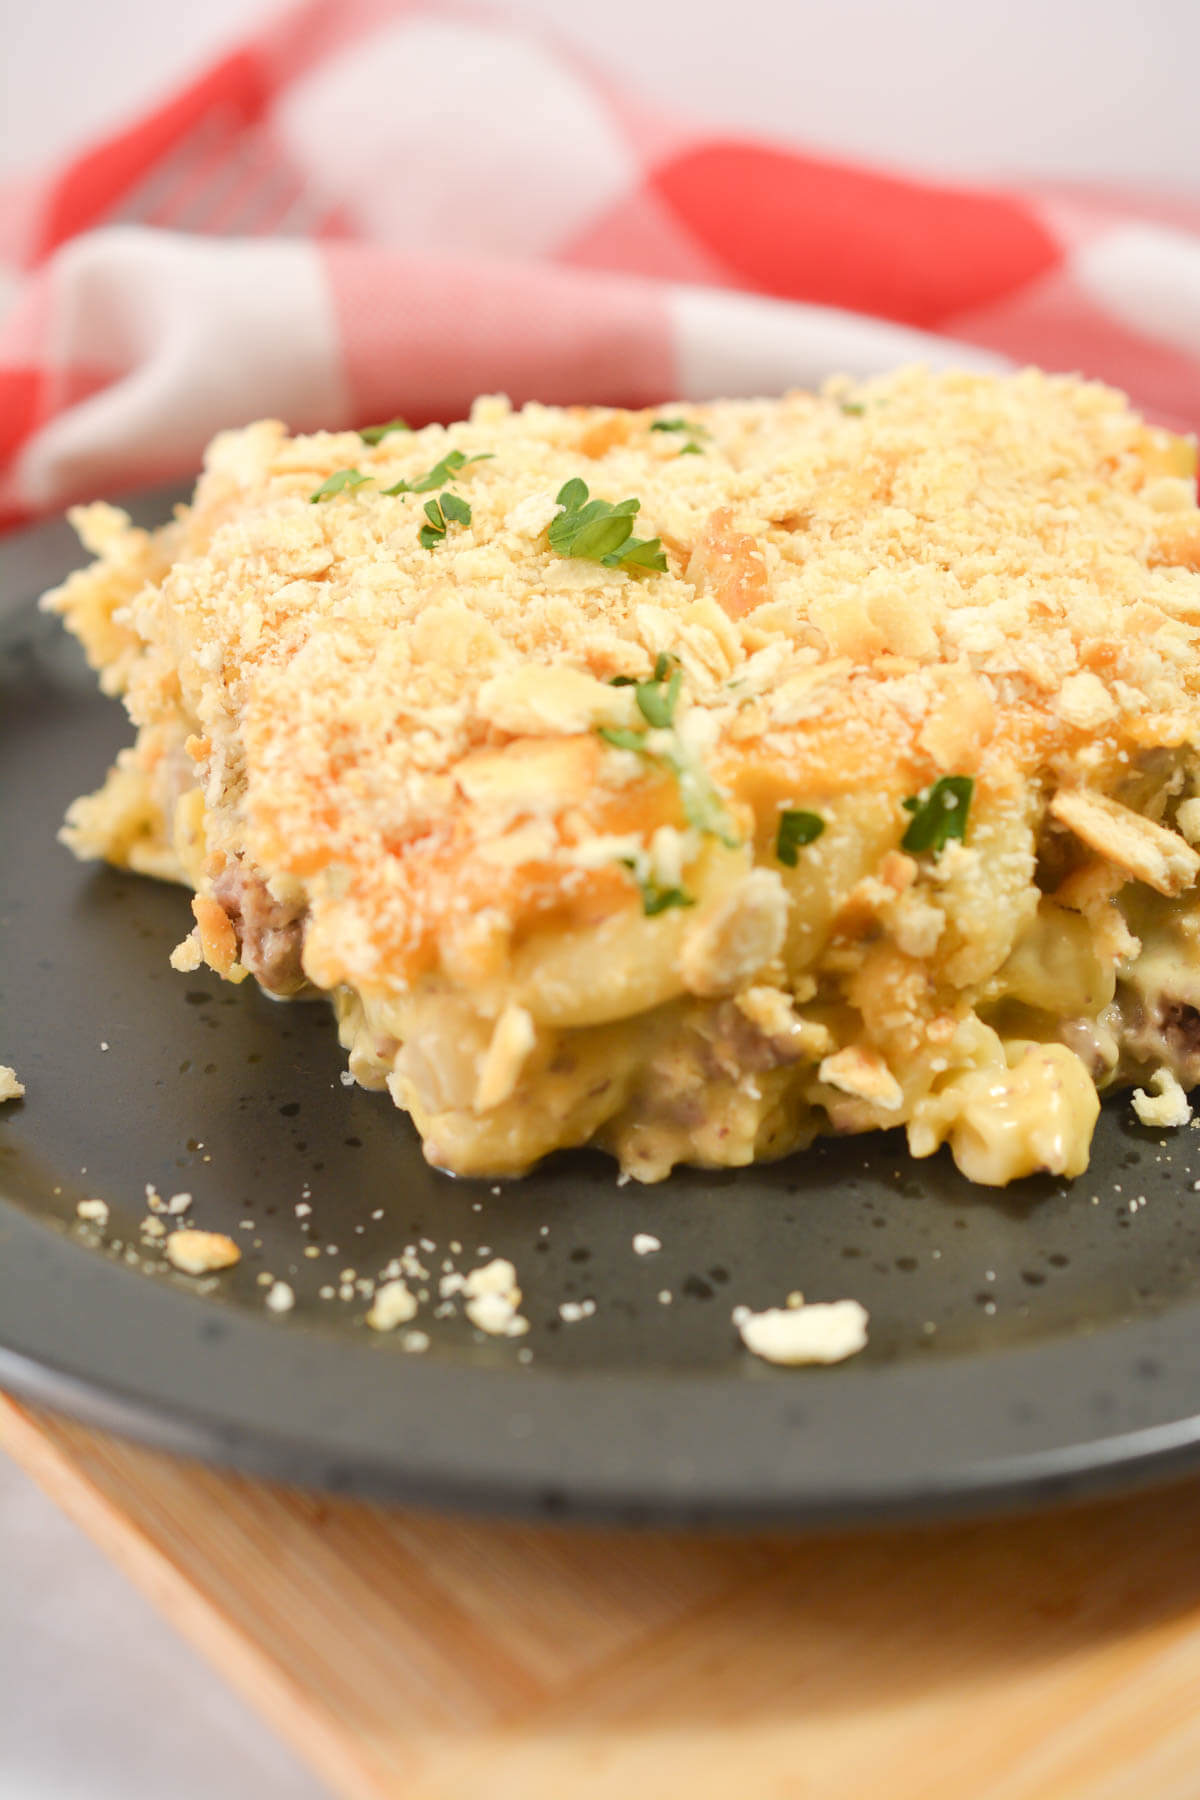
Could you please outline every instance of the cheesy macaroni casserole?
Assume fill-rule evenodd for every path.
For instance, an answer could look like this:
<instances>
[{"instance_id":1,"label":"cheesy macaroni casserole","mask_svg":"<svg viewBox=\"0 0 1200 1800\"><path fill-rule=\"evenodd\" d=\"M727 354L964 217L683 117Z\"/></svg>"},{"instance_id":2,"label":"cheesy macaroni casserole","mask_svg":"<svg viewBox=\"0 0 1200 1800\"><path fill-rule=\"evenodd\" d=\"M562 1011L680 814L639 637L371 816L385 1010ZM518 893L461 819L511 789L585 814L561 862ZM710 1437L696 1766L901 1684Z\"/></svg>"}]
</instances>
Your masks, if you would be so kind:
<instances>
[{"instance_id":1,"label":"cheesy macaroni casserole","mask_svg":"<svg viewBox=\"0 0 1200 1800\"><path fill-rule=\"evenodd\" d=\"M962 1171L979 1183L1084 1170L1102 1088L1167 1068L1187 1087L1200 1079L1200 536L1191 445L1144 425L1114 391L1033 371L1004 379L905 372L781 399L620 411L479 401L465 423L293 437L272 421L217 437L191 504L152 534L103 504L73 515L95 562L48 595L139 729L98 793L74 803L64 835L72 850L190 886L195 926L171 959L282 995L331 999L353 1076L411 1113L432 1163L463 1175L517 1174L560 1145L599 1144L641 1181L662 1179L677 1162L732 1166L801 1149L818 1133L904 1127L914 1157L947 1144Z\"/></svg>"}]
</instances>

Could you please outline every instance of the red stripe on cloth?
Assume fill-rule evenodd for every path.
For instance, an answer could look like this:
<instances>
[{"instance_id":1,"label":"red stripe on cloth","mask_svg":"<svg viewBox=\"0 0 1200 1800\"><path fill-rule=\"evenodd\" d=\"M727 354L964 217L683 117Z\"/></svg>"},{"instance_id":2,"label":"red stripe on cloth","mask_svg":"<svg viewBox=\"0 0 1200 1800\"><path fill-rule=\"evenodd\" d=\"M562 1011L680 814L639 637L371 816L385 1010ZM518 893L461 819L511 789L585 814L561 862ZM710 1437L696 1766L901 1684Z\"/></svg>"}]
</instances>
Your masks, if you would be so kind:
<instances>
[{"instance_id":1,"label":"red stripe on cloth","mask_svg":"<svg viewBox=\"0 0 1200 1800\"><path fill-rule=\"evenodd\" d=\"M39 260L67 239L101 220L140 179L209 113L218 109L244 126L259 119L269 98L268 84L257 57L241 49L212 66L203 76L131 127L76 159L61 172L48 200L33 247L33 260Z\"/></svg>"},{"instance_id":2,"label":"red stripe on cloth","mask_svg":"<svg viewBox=\"0 0 1200 1800\"><path fill-rule=\"evenodd\" d=\"M10 309L0 324L0 370L45 365L51 360L54 312L54 282L51 272L43 271L23 283Z\"/></svg>"},{"instance_id":3,"label":"red stripe on cloth","mask_svg":"<svg viewBox=\"0 0 1200 1800\"><path fill-rule=\"evenodd\" d=\"M17 463L27 444L57 417L113 384L114 371L81 365L62 367L0 367L0 469Z\"/></svg>"},{"instance_id":4,"label":"red stripe on cloth","mask_svg":"<svg viewBox=\"0 0 1200 1800\"><path fill-rule=\"evenodd\" d=\"M0 183L0 264L8 273L27 269L34 260L33 250L38 238L48 199L55 189L55 177L47 173L13 177Z\"/></svg>"},{"instance_id":5,"label":"red stripe on cloth","mask_svg":"<svg viewBox=\"0 0 1200 1800\"><path fill-rule=\"evenodd\" d=\"M689 228L744 284L773 295L836 306L932 330L952 314L1010 293L1060 262L1060 247L1019 199L984 190L966 191L910 181L762 146L717 141L685 153L650 174L650 181Z\"/></svg>"},{"instance_id":6,"label":"red stripe on cloth","mask_svg":"<svg viewBox=\"0 0 1200 1800\"><path fill-rule=\"evenodd\" d=\"M503 391L517 404L531 400L640 406L670 395L675 371L672 336L666 304L652 284L622 276L596 276L546 267L407 257L356 244L323 243L321 247L343 348L344 374L355 418L364 423L397 412L415 424L464 416L477 393Z\"/></svg>"},{"instance_id":7,"label":"red stripe on cloth","mask_svg":"<svg viewBox=\"0 0 1200 1800\"><path fill-rule=\"evenodd\" d=\"M0 369L0 466L7 464L42 421L43 401L46 379L42 371L30 368Z\"/></svg>"},{"instance_id":8,"label":"red stripe on cloth","mask_svg":"<svg viewBox=\"0 0 1200 1800\"><path fill-rule=\"evenodd\" d=\"M716 259L654 191L643 188L620 198L556 253L556 260L571 266L616 271L636 271L639 275L711 287L730 285L729 268Z\"/></svg>"}]
</instances>

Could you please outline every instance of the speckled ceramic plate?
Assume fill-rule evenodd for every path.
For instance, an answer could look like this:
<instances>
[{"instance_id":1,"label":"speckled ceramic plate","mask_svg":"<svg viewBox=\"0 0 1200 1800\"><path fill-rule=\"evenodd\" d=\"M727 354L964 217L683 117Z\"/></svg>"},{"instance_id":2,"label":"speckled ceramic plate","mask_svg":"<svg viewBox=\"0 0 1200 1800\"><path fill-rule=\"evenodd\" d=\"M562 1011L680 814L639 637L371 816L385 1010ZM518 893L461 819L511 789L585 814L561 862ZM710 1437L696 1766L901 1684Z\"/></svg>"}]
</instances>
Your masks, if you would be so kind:
<instances>
[{"instance_id":1,"label":"speckled ceramic plate","mask_svg":"<svg viewBox=\"0 0 1200 1800\"><path fill-rule=\"evenodd\" d=\"M607 1159L573 1154L502 1190L430 1171L408 1122L385 1097L343 1087L332 1019L324 1005L275 1006L253 989L171 972L166 955L190 922L182 891L74 862L54 838L66 802L93 785L130 730L55 622L36 615L32 597L80 560L71 533L57 522L0 548L0 1059L17 1064L29 1096L0 1112L0 1380L13 1391L176 1449L298 1481L431 1503L538 1513L728 1522L851 1520L1025 1502L1200 1465L1200 1135L1184 1129L1164 1142L1135 1124L1126 1098L1105 1107L1090 1175L1074 1184L1029 1181L1002 1193L970 1188L944 1158L914 1165L896 1136L831 1143L775 1167L713 1175L684 1171L659 1188L618 1187ZM341 1299L343 1269L374 1276L404 1245L425 1238L432 1270L503 1254L517 1265L532 1329L523 1340L486 1340L458 1312L419 1321L432 1341L422 1355L365 1328L362 1297ZM859 1297L872 1313L870 1348L850 1363L827 1369L774 1370L744 1353L729 1319L734 1303L777 1304L796 1286L812 1299ZM140 1240L146 1184L193 1193L193 1219L240 1242L243 1261L203 1296ZM76 1221L76 1201L98 1195L112 1210L104 1238ZM294 1287L295 1309L275 1317L262 1304L266 1274ZM569 1324L558 1309L572 1299L596 1308ZM635 1255L635 1233L654 1233L663 1249ZM161 494L141 508L146 523L166 512Z\"/></svg>"}]
</instances>

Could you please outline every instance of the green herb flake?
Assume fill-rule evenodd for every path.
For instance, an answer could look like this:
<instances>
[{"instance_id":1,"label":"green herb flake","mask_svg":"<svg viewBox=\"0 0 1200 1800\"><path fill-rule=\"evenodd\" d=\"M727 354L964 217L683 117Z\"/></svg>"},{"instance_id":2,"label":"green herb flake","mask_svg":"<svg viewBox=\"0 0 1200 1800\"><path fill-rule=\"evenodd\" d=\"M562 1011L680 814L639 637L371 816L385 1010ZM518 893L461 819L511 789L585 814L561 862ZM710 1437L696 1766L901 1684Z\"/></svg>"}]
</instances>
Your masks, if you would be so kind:
<instances>
[{"instance_id":1,"label":"green herb flake","mask_svg":"<svg viewBox=\"0 0 1200 1800\"><path fill-rule=\"evenodd\" d=\"M659 538L641 540L630 537L618 556L611 554L603 559L607 565L625 568L647 568L666 573L668 565Z\"/></svg>"},{"instance_id":2,"label":"green herb flake","mask_svg":"<svg viewBox=\"0 0 1200 1800\"><path fill-rule=\"evenodd\" d=\"M674 716L682 684L682 671L672 658L661 653L657 660L653 678L636 684L635 700L639 710L649 726L656 729L668 729L674 724Z\"/></svg>"},{"instance_id":3,"label":"green herb flake","mask_svg":"<svg viewBox=\"0 0 1200 1800\"><path fill-rule=\"evenodd\" d=\"M345 491L351 491L371 481L371 477L363 473L354 466L334 471L310 496L310 503L317 503L325 501Z\"/></svg>"},{"instance_id":4,"label":"green herb flake","mask_svg":"<svg viewBox=\"0 0 1200 1800\"><path fill-rule=\"evenodd\" d=\"M669 909L689 907L695 904L695 898L678 887L662 888L650 877L638 873L638 864L632 858L622 858L621 862L631 873L641 896L644 916L655 916Z\"/></svg>"},{"instance_id":5,"label":"green herb flake","mask_svg":"<svg viewBox=\"0 0 1200 1800\"><path fill-rule=\"evenodd\" d=\"M448 522L453 521L464 526L470 524L472 515L470 505L459 496L451 492L445 491L435 499L425 502L423 510L428 523L418 532L418 540L422 547L432 550L445 541Z\"/></svg>"},{"instance_id":6,"label":"green herb flake","mask_svg":"<svg viewBox=\"0 0 1200 1800\"><path fill-rule=\"evenodd\" d=\"M668 566L659 539L641 540L634 538L632 521L640 509L640 501L634 498L615 503L590 498L587 484L577 477L564 484L555 499L562 510L549 522L548 537L551 549L564 557L589 559L610 567L645 568L665 572Z\"/></svg>"},{"instance_id":7,"label":"green herb flake","mask_svg":"<svg viewBox=\"0 0 1200 1800\"><path fill-rule=\"evenodd\" d=\"M556 503L570 512L578 510L588 499L589 490L586 483L580 478L576 477L569 480L563 485L556 496Z\"/></svg>"},{"instance_id":8,"label":"green herb flake","mask_svg":"<svg viewBox=\"0 0 1200 1800\"><path fill-rule=\"evenodd\" d=\"M706 427L699 423L682 417L654 420L649 428L653 432L689 434L689 441L680 448L678 455L698 455L704 453L704 446L697 440L711 436Z\"/></svg>"},{"instance_id":9,"label":"green herb flake","mask_svg":"<svg viewBox=\"0 0 1200 1800\"><path fill-rule=\"evenodd\" d=\"M797 867L800 849L816 841L825 830L825 822L820 815L809 811L788 809L780 812L775 849L778 861L789 867Z\"/></svg>"},{"instance_id":10,"label":"green herb flake","mask_svg":"<svg viewBox=\"0 0 1200 1800\"><path fill-rule=\"evenodd\" d=\"M904 809L914 815L901 841L904 850L918 854L931 851L936 855L952 840L965 841L974 781L970 776L955 775L942 777L920 795L908 797L903 802Z\"/></svg>"},{"instance_id":11,"label":"green herb flake","mask_svg":"<svg viewBox=\"0 0 1200 1800\"><path fill-rule=\"evenodd\" d=\"M429 492L455 477L471 463L491 459L493 453L479 453L469 456L459 450L452 450L424 475L412 483L402 479L391 487L381 490L386 496L393 497L408 493L419 494Z\"/></svg>"},{"instance_id":12,"label":"green herb flake","mask_svg":"<svg viewBox=\"0 0 1200 1800\"><path fill-rule=\"evenodd\" d=\"M688 823L705 834L714 835L728 848L738 848L742 841L720 794L700 759L677 737L650 745L647 741L650 731L673 731L683 674L675 657L661 652L656 659L653 675L645 681L634 683L637 706L647 725L644 729L597 727L597 735L612 747L651 758L667 766L676 781L683 811ZM615 677L610 685L630 685L630 677ZM666 904L684 904L676 900Z\"/></svg>"},{"instance_id":13,"label":"green herb flake","mask_svg":"<svg viewBox=\"0 0 1200 1800\"><path fill-rule=\"evenodd\" d=\"M410 432L411 428L404 419L396 418L387 422L360 429L358 434L366 444L373 446L378 445L387 435L397 432Z\"/></svg>"},{"instance_id":14,"label":"green herb flake","mask_svg":"<svg viewBox=\"0 0 1200 1800\"><path fill-rule=\"evenodd\" d=\"M848 416L863 416L866 411L865 403L853 401L840 401L839 405L842 413Z\"/></svg>"},{"instance_id":15,"label":"green herb flake","mask_svg":"<svg viewBox=\"0 0 1200 1800\"><path fill-rule=\"evenodd\" d=\"M616 748L641 754L646 753L645 734L626 728L597 727L597 732L601 739Z\"/></svg>"},{"instance_id":16,"label":"green herb flake","mask_svg":"<svg viewBox=\"0 0 1200 1800\"><path fill-rule=\"evenodd\" d=\"M470 524L472 519L472 511L469 503L460 496L451 492L445 492L440 497L441 508L445 518L466 526Z\"/></svg>"},{"instance_id":17,"label":"green herb flake","mask_svg":"<svg viewBox=\"0 0 1200 1800\"><path fill-rule=\"evenodd\" d=\"M714 783L701 763L685 751L665 757L678 783L681 804L688 822L704 833L715 836L728 848L738 848L741 842L729 813Z\"/></svg>"},{"instance_id":18,"label":"green herb flake","mask_svg":"<svg viewBox=\"0 0 1200 1800\"><path fill-rule=\"evenodd\" d=\"M418 540L422 547L431 550L437 547L444 541L446 533L446 523L440 504L436 499L425 503L423 510L428 523L419 530Z\"/></svg>"}]
</instances>

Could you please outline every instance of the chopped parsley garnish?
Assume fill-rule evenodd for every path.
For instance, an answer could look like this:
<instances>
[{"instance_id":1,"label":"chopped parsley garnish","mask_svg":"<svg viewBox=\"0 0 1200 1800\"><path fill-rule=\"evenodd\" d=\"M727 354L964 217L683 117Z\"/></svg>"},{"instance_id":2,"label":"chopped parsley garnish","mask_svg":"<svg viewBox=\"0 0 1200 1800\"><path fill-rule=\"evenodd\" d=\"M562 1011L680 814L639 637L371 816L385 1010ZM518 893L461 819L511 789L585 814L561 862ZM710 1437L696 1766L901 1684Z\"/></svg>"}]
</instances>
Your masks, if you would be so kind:
<instances>
[{"instance_id":1,"label":"chopped parsley garnish","mask_svg":"<svg viewBox=\"0 0 1200 1800\"><path fill-rule=\"evenodd\" d=\"M588 499L589 491L587 484L580 478L572 478L564 484L556 496L556 503L564 508L568 512L574 512L583 506Z\"/></svg>"},{"instance_id":2,"label":"chopped parsley garnish","mask_svg":"<svg viewBox=\"0 0 1200 1800\"><path fill-rule=\"evenodd\" d=\"M700 760L680 749L677 753L667 755L666 760L676 777L685 816L691 824L701 831L715 836L728 848L737 848L741 841L716 787Z\"/></svg>"},{"instance_id":3,"label":"chopped parsley garnish","mask_svg":"<svg viewBox=\"0 0 1200 1800\"><path fill-rule=\"evenodd\" d=\"M715 785L699 760L682 746L660 750L646 745L647 733L625 728L598 727L597 735L614 748L657 758L666 764L676 778L682 807L688 823L704 833L717 836L727 848L737 848L741 841L736 832L731 818Z\"/></svg>"},{"instance_id":4,"label":"chopped parsley garnish","mask_svg":"<svg viewBox=\"0 0 1200 1800\"><path fill-rule=\"evenodd\" d=\"M423 548L432 550L445 541L448 520L465 526L470 524L472 515L470 505L459 496L450 492L444 492L436 499L425 502L423 510L428 523L419 531L418 539Z\"/></svg>"},{"instance_id":5,"label":"chopped parsley garnish","mask_svg":"<svg viewBox=\"0 0 1200 1800\"><path fill-rule=\"evenodd\" d=\"M646 752L645 733L626 728L597 727L598 735L613 747L641 754Z\"/></svg>"},{"instance_id":6,"label":"chopped parsley garnish","mask_svg":"<svg viewBox=\"0 0 1200 1800\"><path fill-rule=\"evenodd\" d=\"M704 454L703 446L698 440L710 436L706 427L697 422L680 417L676 418L654 420L649 429L655 432L688 434L690 440L680 448L679 455Z\"/></svg>"},{"instance_id":7,"label":"chopped parsley garnish","mask_svg":"<svg viewBox=\"0 0 1200 1800\"><path fill-rule=\"evenodd\" d=\"M931 851L937 855L950 840L965 840L974 780L970 776L943 776L920 795L908 797L903 802L904 809L914 815L900 843L904 850L916 853Z\"/></svg>"},{"instance_id":8,"label":"chopped parsley garnish","mask_svg":"<svg viewBox=\"0 0 1200 1800\"><path fill-rule=\"evenodd\" d=\"M661 541L658 537L648 540L641 540L630 536L618 554L611 554L603 559L607 565L625 568L644 568L666 573L668 567L665 554L661 547Z\"/></svg>"},{"instance_id":9,"label":"chopped parsley garnish","mask_svg":"<svg viewBox=\"0 0 1200 1800\"><path fill-rule=\"evenodd\" d=\"M861 416L865 414L866 408L865 403L853 401L840 401L839 405L842 413L848 416Z\"/></svg>"},{"instance_id":10,"label":"chopped parsley garnish","mask_svg":"<svg viewBox=\"0 0 1200 1800\"><path fill-rule=\"evenodd\" d=\"M373 479L354 467L340 469L331 474L310 496L310 503L323 502L345 491L351 491Z\"/></svg>"},{"instance_id":11,"label":"chopped parsley garnish","mask_svg":"<svg viewBox=\"0 0 1200 1800\"><path fill-rule=\"evenodd\" d=\"M608 567L645 568L665 572L668 566L659 539L641 540L634 538L632 520L640 509L640 501L634 498L615 503L589 498L588 486L579 478L573 478L564 484L555 499L562 509L550 523L548 534L551 549L562 556L596 561Z\"/></svg>"},{"instance_id":12,"label":"chopped parsley garnish","mask_svg":"<svg viewBox=\"0 0 1200 1800\"><path fill-rule=\"evenodd\" d=\"M636 684L636 703L648 725L658 729L669 729L672 725L682 683L682 672L675 659L665 654L661 654L657 658L654 673L651 679Z\"/></svg>"},{"instance_id":13,"label":"chopped parsley garnish","mask_svg":"<svg viewBox=\"0 0 1200 1800\"><path fill-rule=\"evenodd\" d=\"M825 822L817 813L801 810L782 810L779 816L776 844L776 858L787 867L796 867L799 859L799 849L816 841L825 830Z\"/></svg>"},{"instance_id":14,"label":"chopped parsley garnish","mask_svg":"<svg viewBox=\"0 0 1200 1800\"><path fill-rule=\"evenodd\" d=\"M682 686L682 671L674 657L660 652L651 678L634 684L636 704L646 724L645 730L626 727L597 727L597 735L612 747L665 762L677 781L682 808L689 823L701 831L718 837L729 848L737 848L741 841L717 789L697 755L674 732L675 714ZM674 734L665 742L647 742L651 731ZM618 675L609 685L631 685L631 678Z\"/></svg>"},{"instance_id":15,"label":"chopped parsley garnish","mask_svg":"<svg viewBox=\"0 0 1200 1800\"><path fill-rule=\"evenodd\" d=\"M359 436L369 445L378 445L384 437L395 432L409 432L411 428L404 419L397 418L390 421L360 429Z\"/></svg>"},{"instance_id":16,"label":"chopped parsley garnish","mask_svg":"<svg viewBox=\"0 0 1200 1800\"><path fill-rule=\"evenodd\" d=\"M452 479L470 463L490 459L493 453L480 453L470 456L461 451L452 450L417 481L411 482L402 479L392 486L380 490L385 496L394 497L401 494L430 492ZM355 468L337 470L309 497L312 502L324 501L342 492L355 489L374 479ZM377 443L382 436L391 431L409 428L398 420L382 426L368 428L359 434L369 443Z\"/></svg>"},{"instance_id":17,"label":"chopped parsley garnish","mask_svg":"<svg viewBox=\"0 0 1200 1800\"><path fill-rule=\"evenodd\" d=\"M660 887L650 876L640 873L638 864L633 858L621 858L622 865L631 871L641 896L644 916L651 917L675 907L689 907L695 904L695 898L679 887Z\"/></svg>"},{"instance_id":18,"label":"chopped parsley garnish","mask_svg":"<svg viewBox=\"0 0 1200 1800\"><path fill-rule=\"evenodd\" d=\"M402 479L392 486L381 491L390 497L408 493L418 494L430 492L453 478L470 463L491 458L494 453L479 453L469 456L458 450L452 450L423 476L413 482Z\"/></svg>"}]
</instances>

